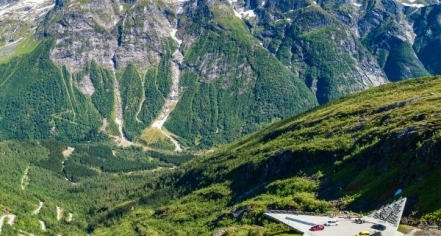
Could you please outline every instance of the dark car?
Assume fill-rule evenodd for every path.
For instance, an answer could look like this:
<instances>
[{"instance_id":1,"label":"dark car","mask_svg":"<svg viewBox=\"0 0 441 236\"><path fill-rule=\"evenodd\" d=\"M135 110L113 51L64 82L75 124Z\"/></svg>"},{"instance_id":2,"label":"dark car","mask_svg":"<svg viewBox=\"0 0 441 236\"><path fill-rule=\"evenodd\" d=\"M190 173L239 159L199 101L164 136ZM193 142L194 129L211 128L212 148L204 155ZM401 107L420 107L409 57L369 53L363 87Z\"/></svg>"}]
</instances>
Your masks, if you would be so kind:
<instances>
[{"instance_id":1,"label":"dark car","mask_svg":"<svg viewBox=\"0 0 441 236\"><path fill-rule=\"evenodd\" d=\"M315 231L324 230L324 225L315 225L310 228L311 231Z\"/></svg>"},{"instance_id":2,"label":"dark car","mask_svg":"<svg viewBox=\"0 0 441 236\"><path fill-rule=\"evenodd\" d=\"M384 230L386 229L386 226L382 224L373 224L371 228L383 231Z\"/></svg>"}]
</instances>

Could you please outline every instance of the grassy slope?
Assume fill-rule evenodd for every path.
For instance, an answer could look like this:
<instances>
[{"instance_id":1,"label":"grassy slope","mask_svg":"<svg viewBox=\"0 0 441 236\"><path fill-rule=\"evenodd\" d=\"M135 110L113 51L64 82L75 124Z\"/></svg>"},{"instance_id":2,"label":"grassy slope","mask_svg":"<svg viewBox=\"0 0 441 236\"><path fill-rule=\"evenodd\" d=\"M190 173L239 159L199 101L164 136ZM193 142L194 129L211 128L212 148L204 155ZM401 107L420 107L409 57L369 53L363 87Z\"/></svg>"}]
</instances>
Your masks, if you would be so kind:
<instances>
[{"instance_id":1,"label":"grassy slope","mask_svg":"<svg viewBox=\"0 0 441 236\"><path fill-rule=\"evenodd\" d=\"M117 216L137 202L141 195L151 191L151 189L142 187L156 176L160 169L178 165L192 157L188 155L177 155L160 153L151 151L147 152L139 148L121 148L99 144L64 144L53 141L1 141L0 146L0 180L0 215L6 212L16 215L17 217L13 226L6 225L2 230L3 235L19 235L19 229L37 235L42 234L38 220L45 221L47 230L43 235L56 235L62 232L67 235L86 235L89 225L98 224L108 218ZM66 160L61 153L69 146L74 147L74 151ZM63 208L62 219L57 221L56 206ZM40 201L44 203L39 214L33 214ZM69 213L73 213L73 220L69 222Z\"/></svg>"},{"instance_id":2,"label":"grassy slope","mask_svg":"<svg viewBox=\"0 0 441 236\"><path fill-rule=\"evenodd\" d=\"M247 233L276 235L285 229L264 219L261 214L267 208L277 208L327 212L334 209L328 200L340 199L347 208L366 212L392 199L397 188L403 188L403 195L410 199L406 213L413 212L425 218L437 218L441 206L438 200L441 193L435 188L431 187L441 173L434 165L439 164L441 118L439 105L441 90L441 77L412 80L378 87L359 94L349 96L306 113L274 124L263 130L243 138L207 156L198 158L169 176L164 177L156 193L163 193L169 187L179 190L180 197L171 199L166 203L152 204L152 200L159 195L146 195L141 205L124 217L110 220L116 223L108 229L100 228L94 232L98 235L104 235L112 230L120 230L128 235L141 233L187 235L201 234L207 235L216 230L223 229L238 235Z\"/></svg>"},{"instance_id":3,"label":"grassy slope","mask_svg":"<svg viewBox=\"0 0 441 236\"><path fill-rule=\"evenodd\" d=\"M2 56L0 59L0 64L3 64L9 62L11 59L21 55L30 53L37 47L40 42L34 39L30 36L27 37L18 43L17 47L13 50L12 54L7 56Z\"/></svg>"}]
</instances>

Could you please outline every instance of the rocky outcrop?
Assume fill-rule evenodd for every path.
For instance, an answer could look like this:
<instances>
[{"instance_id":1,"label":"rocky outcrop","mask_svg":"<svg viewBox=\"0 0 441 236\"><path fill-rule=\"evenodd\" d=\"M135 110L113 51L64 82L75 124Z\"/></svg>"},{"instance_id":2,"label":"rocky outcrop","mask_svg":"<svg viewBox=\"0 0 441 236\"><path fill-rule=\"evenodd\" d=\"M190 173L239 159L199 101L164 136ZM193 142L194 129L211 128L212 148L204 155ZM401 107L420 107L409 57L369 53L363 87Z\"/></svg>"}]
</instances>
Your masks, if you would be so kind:
<instances>
[{"instance_id":1,"label":"rocky outcrop","mask_svg":"<svg viewBox=\"0 0 441 236\"><path fill-rule=\"evenodd\" d=\"M56 44L51 52L51 59L56 63L67 66L71 72L76 72L81 70L91 61L96 61L99 65L109 69L114 67L112 59L113 53L117 47L117 41L115 37L105 30L101 31L95 30L101 26L95 21L93 17L84 17L78 14L71 14L62 21L51 27L49 35L53 35L57 34Z\"/></svg>"},{"instance_id":2,"label":"rocky outcrop","mask_svg":"<svg viewBox=\"0 0 441 236\"><path fill-rule=\"evenodd\" d=\"M361 38L357 25L352 16L360 7L357 2L339 1L299 1L295 3L283 2L265 4L256 9L260 13L255 28L270 25L267 31L255 31L256 37L260 38L264 46L271 51L292 71L300 77L315 94L320 103L325 103L352 92L363 90L369 87L380 85L388 82L387 77L381 67L376 61L374 57L361 42ZM339 8L340 4L347 8L346 15L334 10Z\"/></svg>"},{"instance_id":3,"label":"rocky outcrop","mask_svg":"<svg viewBox=\"0 0 441 236\"><path fill-rule=\"evenodd\" d=\"M165 52L165 42L170 36L173 29L169 21L173 21L174 16L172 15L169 20L163 11L171 11L173 10L167 7L163 9L152 3L150 3L144 6L134 6L126 14L118 26L118 46L115 52L114 59L116 68L124 68L130 63L135 64L140 70L145 70L151 66L159 63L161 57Z\"/></svg>"},{"instance_id":4,"label":"rocky outcrop","mask_svg":"<svg viewBox=\"0 0 441 236\"><path fill-rule=\"evenodd\" d=\"M441 5L436 5L421 9L409 16L410 20L410 23L413 27L416 35L415 38L415 42L413 45L418 56L418 57L425 66L428 71L433 74L441 74L441 50L440 52L441 44L441 33L440 29L441 23L438 19L440 19L441 15Z\"/></svg>"},{"instance_id":5,"label":"rocky outcrop","mask_svg":"<svg viewBox=\"0 0 441 236\"><path fill-rule=\"evenodd\" d=\"M65 65L72 71L81 71L89 61L95 61L101 66L108 69L119 69L124 68L131 63L135 64L139 69L144 70L159 63L161 57L164 53L164 42L170 37L171 31L170 22L174 17L170 6L148 2L131 5L127 10L120 3L103 0L99 0L83 4L71 1L59 2L58 6L69 6L55 9L47 19L40 35L45 36L52 36L56 38L56 44L51 53L52 60L59 64Z\"/></svg>"},{"instance_id":6,"label":"rocky outcrop","mask_svg":"<svg viewBox=\"0 0 441 236\"><path fill-rule=\"evenodd\" d=\"M53 7L53 2L49 0L36 1L26 0L19 1L17 0L0 0L0 57L9 57L18 53L15 50L19 42L27 38L29 38L35 33L35 29L43 19L45 14Z\"/></svg>"}]
</instances>

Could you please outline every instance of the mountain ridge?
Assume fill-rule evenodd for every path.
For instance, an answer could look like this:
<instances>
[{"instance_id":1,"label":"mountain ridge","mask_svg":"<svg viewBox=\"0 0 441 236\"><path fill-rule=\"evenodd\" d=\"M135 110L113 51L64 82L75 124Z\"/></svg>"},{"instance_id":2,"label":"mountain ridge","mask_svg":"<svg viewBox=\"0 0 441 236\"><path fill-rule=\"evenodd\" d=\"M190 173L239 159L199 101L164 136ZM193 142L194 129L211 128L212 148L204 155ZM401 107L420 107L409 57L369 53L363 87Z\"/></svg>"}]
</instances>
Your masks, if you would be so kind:
<instances>
[{"instance_id":1,"label":"mountain ridge","mask_svg":"<svg viewBox=\"0 0 441 236\"><path fill-rule=\"evenodd\" d=\"M204 149L224 144L267 125L276 120L300 113L319 104L323 104L348 94L392 81L436 74L439 56L434 48L438 45L439 25L435 19L438 14L439 4L413 9L390 0L357 2L337 0L282 2L250 1L165 1L111 2L104 0L95 0L90 2L58 1L43 19L35 20L37 41L52 40L53 44L48 47L50 64L65 72L52 75L70 86L72 101L86 101L91 99L93 106L87 109L83 103L75 106L84 111L90 109L100 111L91 120L82 120L91 133L103 127L109 137L118 137L127 144L133 143L162 146L172 149L173 143L171 139L154 138L153 120L165 116L162 128L170 133L184 148ZM69 117L54 123L49 118L36 122L59 130L78 122ZM27 35L20 45L26 47L18 54L33 51L36 45ZM6 58L6 66L2 73L8 78L14 78L13 62ZM40 132L39 136L62 140L65 132L50 136ZM54 113L66 114L71 111L55 106ZM12 84L4 83L3 90L16 90ZM15 112L16 119L28 119ZM40 130L35 124L32 130ZM85 119L87 115L77 116ZM105 120L108 125L102 126Z\"/></svg>"}]
</instances>

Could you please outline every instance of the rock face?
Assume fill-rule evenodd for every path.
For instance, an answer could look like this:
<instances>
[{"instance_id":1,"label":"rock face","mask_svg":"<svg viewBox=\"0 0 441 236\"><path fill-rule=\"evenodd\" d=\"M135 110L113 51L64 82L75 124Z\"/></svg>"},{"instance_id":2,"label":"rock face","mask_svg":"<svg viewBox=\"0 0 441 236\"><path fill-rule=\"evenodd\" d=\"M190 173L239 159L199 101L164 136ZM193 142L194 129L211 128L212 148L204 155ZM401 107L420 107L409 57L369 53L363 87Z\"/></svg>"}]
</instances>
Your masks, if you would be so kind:
<instances>
[{"instance_id":1,"label":"rock face","mask_svg":"<svg viewBox=\"0 0 441 236\"><path fill-rule=\"evenodd\" d=\"M441 24L439 20L441 16L441 5L434 5L421 9L420 11L416 12L410 16L411 21L410 22L414 27L415 37L415 41L413 45L418 57L424 65L427 70L432 74L441 74L441 50L440 28Z\"/></svg>"},{"instance_id":2,"label":"rock face","mask_svg":"<svg viewBox=\"0 0 441 236\"><path fill-rule=\"evenodd\" d=\"M51 36L57 38L55 46L51 53L51 59L57 63L65 65L72 71L79 71L84 69L86 63L94 60L106 69L122 69L131 63L135 64L139 69L144 70L155 64L159 63L160 55L164 54L163 47L163 42L167 40L171 33L170 21L162 11L173 12L167 5L162 8L153 2L147 1L143 4L131 5L126 9L118 2L104 1L93 1L84 5L74 1L66 1L61 4L70 7L59 8L50 14L43 31L44 36Z\"/></svg>"},{"instance_id":3,"label":"rock face","mask_svg":"<svg viewBox=\"0 0 441 236\"><path fill-rule=\"evenodd\" d=\"M0 57L5 57L14 55L14 52L18 43L23 40L30 37L35 33L35 29L42 20L44 16L54 5L52 1L48 0L35 1L33 0L0 0Z\"/></svg>"},{"instance_id":4,"label":"rock face","mask_svg":"<svg viewBox=\"0 0 441 236\"><path fill-rule=\"evenodd\" d=\"M83 2L68 0L57 0L37 8L34 2L14 2L0 9L1 24L9 25L11 6L22 6L30 12L34 11L31 21L15 21L33 23L25 34L13 27L2 28L0 54L11 54L13 49L8 47L36 31L37 40L53 39L48 56L57 67L67 69L60 75L75 89L70 93L92 98L93 107L104 119L117 114L121 137L125 132L133 141L159 117L167 117L160 122L170 131L192 145L207 147L232 140L257 129L270 122L293 115L348 94L392 81L440 73L439 30L438 17L440 13L439 5L409 7L392 0L323 0L275 1L253 0L155 0L127 1L94 0ZM422 1L414 4L430 4ZM118 107L118 111L112 111L112 107Z\"/></svg>"},{"instance_id":5,"label":"rock face","mask_svg":"<svg viewBox=\"0 0 441 236\"><path fill-rule=\"evenodd\" d=\"M254 37L261 40L263 46L276 55L278 59L300 77L317 97L320 103L327 102L345 94L393 81L427 75L427 71L412 48L416 35L405 13L405 6L392 0L358 2L354 0L284 1L235 0L230 2L229 6L221 1L211 1L207 4L211 6L221 6L225 9L232 8L236 16L244 19ZM138 3L129 3L99 0L85 4L66 1L57 1L57 11L51 14L44 30L45 36L54 36L58 39L50 57L56 62L65 65L73 71L81 70L87 61L95 60L106 69L122 69L132 62L141 70L145 70L158 63L165 52L164 43L175 28L183 40L186 51L191 50L191 46L198 36L178 19L178 15L195 18L204 16L200 11L206 4L202 1L142 1ZM220 64L221 56L206 54L199 62L198 66L204 77L211 81L219 71L226 67ZM218 63L212 69L206 68L211 63ZM405 65L400 64L404 56Z\"/></svg>"},{"instance_id":6,"label":"rock face","mask_svg":"<svg viewBox=\"0 0 441 236\"><path fill-rule=\"evenodd\" d=\"M171 35L173 30L176 26L174 22L174 16L171 12L170 19L162 12L167 11L172 12L171 5L162 9L151 2L147 5L143 6L135 6L127 13L121 25L118 25L118 29L119 33L118 38L118 48L115 52L115 68L125 68L129 63L133 63L141 70L147 70L151 65L158 64L162 55L165 54L164 46L164 42L168 40Z\"/></svg>"}]
</instances>

